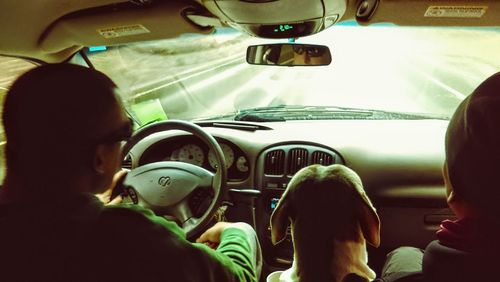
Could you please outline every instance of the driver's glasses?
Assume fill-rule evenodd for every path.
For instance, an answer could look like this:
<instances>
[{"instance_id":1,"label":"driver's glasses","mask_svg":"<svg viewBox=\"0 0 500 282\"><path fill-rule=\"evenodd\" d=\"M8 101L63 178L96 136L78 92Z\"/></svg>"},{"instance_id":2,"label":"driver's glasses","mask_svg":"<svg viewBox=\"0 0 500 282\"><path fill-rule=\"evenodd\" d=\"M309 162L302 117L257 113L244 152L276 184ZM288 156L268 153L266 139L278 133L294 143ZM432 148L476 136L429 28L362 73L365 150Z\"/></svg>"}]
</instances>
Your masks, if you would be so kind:
<instances>
[{"instance_id":1,"label":"driver's glasses","mask_svg":"<svg viewBox=\"0 0 500 282\"><path fill-rule=\"evenodd\" d=\"M106 143L108 144L118 142L126 141L132 136L133 132L133 120L128 118L128 122L127 122L118 129L110 133L103 137L98 139L96 143L100 144L104 144Z\"/></svg>"}]
</instances>

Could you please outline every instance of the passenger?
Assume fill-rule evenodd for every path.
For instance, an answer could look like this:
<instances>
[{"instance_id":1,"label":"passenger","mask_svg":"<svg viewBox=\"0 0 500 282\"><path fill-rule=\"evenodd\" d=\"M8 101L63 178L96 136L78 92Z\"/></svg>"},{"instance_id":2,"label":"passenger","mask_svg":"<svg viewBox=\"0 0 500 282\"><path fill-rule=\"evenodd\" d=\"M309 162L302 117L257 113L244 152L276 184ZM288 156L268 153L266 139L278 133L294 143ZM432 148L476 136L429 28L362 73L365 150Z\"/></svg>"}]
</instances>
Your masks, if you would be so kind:
<instances>
[{"instance_id":1,"label":"passenger","mask_svg":"<svg viewBox=\"0 0 500 282\"><path fill-rule=\"evenodd\" d=\"M438 241L430 243L425 252L419 249L410 247L402 247L391 252L382 271L383 281L395 281L397 277L404 277L406 273L423 271L424 281L479 281L498 276L495 270L489 268L497 259L500 252L500 190L498 186L500 166L500 72L490 77L459 105L450 121L447 131L445 143L446 159L443 170L448 205L458 218L454 221L444 220L436 234ZM497 281L497 278L487 281Z\"/></svg>"},{"instance_id":2,"label":"passenger","mask_svg":"<svg viewBox=\"0 0 500 282\"><path fill-rule=\"evenodd\" d=\"M120 142L131 136L132 129L119 98L116 86L108 77L98 71L70 64L43 65L24 74L13 84L7 95L3 112L3 121L7 140L6 151L7 172L4 186L0 195L0 281L258 281L261 262L260 250L255 232L247 223L218 223L200 236L197 241L211 245L219 245L216 251L203 244L188 242L184 233L175 223L154 215L151 211L135 205L104 206L93 194L106 192L108 203L110 191L123 173L115 174L120 168L122 158Z\"/></svg>"}]
</instances>

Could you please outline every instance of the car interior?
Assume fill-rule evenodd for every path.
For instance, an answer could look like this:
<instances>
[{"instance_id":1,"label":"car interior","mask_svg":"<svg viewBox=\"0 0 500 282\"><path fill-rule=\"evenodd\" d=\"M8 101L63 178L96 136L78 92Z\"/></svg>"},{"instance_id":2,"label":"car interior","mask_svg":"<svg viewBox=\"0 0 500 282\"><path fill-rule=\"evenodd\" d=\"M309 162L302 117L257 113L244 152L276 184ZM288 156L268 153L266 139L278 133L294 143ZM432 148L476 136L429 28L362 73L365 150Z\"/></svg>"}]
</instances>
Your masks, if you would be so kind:
<instances>
[{"instance_id":1,"label":"car interior","mask_svg":"<svg viewBox=\"0 0 500 282\"><path fill-rule=\"evenodd\" d=\"M165 0L92 0L82 1L50 0L29 2L2 0L0 6L0 103L4 98L11 83L23 72L40 64L66 62L96 68L111 77L118 85L128 113L134 124L135 134L124 146L123 168L131 170L121 190L130 202L143 205L178 222L192 239L212 222L215 215L228 221L245 221L257 230L264 258L262 282L271 271L287 269L292 264L293 248L291 236L276 246L271 243L270 216L292 176L301 169L312 164L343 164L358 173L381 221L381 240L379 248L369 247L369 264L379 275L387 253L400 246L426 247L433 239L442 220L455 218L446 202L442 171L444 159L444 138L449 119L457 105L485 79L500 70L500 0ZM166 196L150 189L149 178L158 179L159 185L168 185L176 177L182 181ZM0 180L5 174L4 148L7 140L0 128ZM172 199L183 200L183 207L175 206Z\"/></svg>"}]
</instances>

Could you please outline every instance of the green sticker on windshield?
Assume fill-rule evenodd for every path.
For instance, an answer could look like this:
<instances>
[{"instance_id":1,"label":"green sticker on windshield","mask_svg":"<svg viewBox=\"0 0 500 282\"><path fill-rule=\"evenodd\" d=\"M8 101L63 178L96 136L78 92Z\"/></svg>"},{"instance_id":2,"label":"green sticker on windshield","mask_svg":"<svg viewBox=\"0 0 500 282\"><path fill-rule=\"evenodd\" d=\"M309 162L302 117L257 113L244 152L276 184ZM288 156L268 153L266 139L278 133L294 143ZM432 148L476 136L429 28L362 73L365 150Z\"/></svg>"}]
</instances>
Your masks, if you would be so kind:
<instances>
[{"instance_id":1,"label":"green sticker on windshield","mask_svg":"<svg viewBox=\"0 0 500 282\"><path fill-rule=\"evenodd\" d=\"M131 108L139 122L143 125L154 122L158 121L167 120L168 118L158 98L153 100L149 100L139 103L131 105Z\"/></svg>"}]
</instances>

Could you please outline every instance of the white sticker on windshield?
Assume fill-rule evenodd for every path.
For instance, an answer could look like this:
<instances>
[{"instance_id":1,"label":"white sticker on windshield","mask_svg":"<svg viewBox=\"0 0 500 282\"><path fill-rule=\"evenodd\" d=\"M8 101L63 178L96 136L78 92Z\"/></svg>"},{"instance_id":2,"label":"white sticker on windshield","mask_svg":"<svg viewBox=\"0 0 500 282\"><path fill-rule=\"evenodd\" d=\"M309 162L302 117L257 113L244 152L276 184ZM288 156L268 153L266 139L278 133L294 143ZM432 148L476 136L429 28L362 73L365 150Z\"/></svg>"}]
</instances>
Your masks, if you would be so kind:
<instances>
[{"instance_id":1,"label":"white sticker on windshield","mask_svg":"<svg viewBox=\"0 0 500 282\"><path fill-rule=\"evenodd\" d=\"M424 15L425 17L448 18L481 18L485 14L488 7L486 6L429 6Z\"/></svg>"},{"instance_id":2,"label":"white sticker on windshield","mask_svg":"<svg viewBox=\"0 0 500 282\"><path fill-rule=\"evenodd\" d=\"M138 24L134 24L136 25L131 25L115 27L99 29L97 31L100 35L107 39L129 36L141 34L150 33L150 32L147 28L142 25Z\"/></svg>"}]
</instances>

